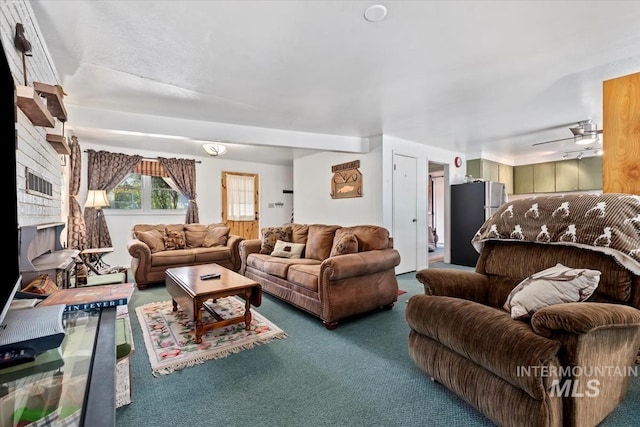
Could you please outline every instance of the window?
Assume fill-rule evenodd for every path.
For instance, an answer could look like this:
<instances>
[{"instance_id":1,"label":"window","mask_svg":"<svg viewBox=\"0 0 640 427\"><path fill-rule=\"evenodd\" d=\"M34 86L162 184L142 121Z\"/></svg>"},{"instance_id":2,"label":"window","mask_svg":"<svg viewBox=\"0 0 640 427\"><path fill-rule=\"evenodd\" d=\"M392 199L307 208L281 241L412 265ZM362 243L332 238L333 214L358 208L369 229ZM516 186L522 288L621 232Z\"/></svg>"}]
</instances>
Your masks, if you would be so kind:
<instances>
[{"instance_id":1,"label":"window","mask_svg":"<svg viewBox=\"0 0 640 427\"><path fill-rule=\"evenodd\" d=\"M143 175L139 173L131 173L117 186L112 190L108 194L111 209L128 210L140 210L147 212L158 210L185 210L188 205L188 199L178 190L173 182L170 178L164 177Z\"/></svg>"},{"instance_id":2,"label":"window","mask_svg":"<svg viewBox=\"0 0 640 427\"><path fill-rule=\"evenodd\" d=\"M255 188L253 176L226 174L227 198L227 219L237 221L251 221L255 220L255 211L254 194Z\"/></svg>"}]
</instances>

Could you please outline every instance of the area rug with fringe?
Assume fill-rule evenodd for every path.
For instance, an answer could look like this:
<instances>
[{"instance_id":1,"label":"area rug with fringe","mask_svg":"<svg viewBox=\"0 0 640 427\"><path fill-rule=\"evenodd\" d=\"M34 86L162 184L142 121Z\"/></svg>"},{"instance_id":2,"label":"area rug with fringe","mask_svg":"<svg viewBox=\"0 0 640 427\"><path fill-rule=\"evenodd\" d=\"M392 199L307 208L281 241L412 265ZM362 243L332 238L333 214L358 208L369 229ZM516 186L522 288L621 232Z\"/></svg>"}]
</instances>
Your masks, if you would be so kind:
<instances>
[{"instance_id":1,"label":"area rug with fringe","mask_svg":"<svg viewBox=\"0 0 640 427\"><path fill-rule=\"evenodd\" d=\"M168 374L177 370L203 363L208 360L223 358L246 349L278 339L286 338L285 332L252 308L251 310L252 318L250 330L245 330L245 324L241 323L213 329L204 334L200 344L195 343L194 322L190 321L185 313L179 309L173 313L171 300L142 305L135 309L143 333L145 345L154 376ZM244 314L244 301L237 297L227 297L216 300L213 304L216 312L224 319ZM204 323L212 318L205 309L202 314Z\"/></svg>"}]
</instances>

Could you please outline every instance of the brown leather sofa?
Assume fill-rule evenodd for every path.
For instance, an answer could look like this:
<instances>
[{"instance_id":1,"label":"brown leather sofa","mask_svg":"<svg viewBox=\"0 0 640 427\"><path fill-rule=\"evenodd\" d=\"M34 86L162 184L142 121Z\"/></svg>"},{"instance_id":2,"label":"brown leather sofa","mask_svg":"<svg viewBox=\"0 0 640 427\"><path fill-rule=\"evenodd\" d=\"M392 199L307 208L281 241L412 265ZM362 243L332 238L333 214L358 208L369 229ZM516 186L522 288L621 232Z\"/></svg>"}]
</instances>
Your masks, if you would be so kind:
<instances>
[{"instance_id":1,"label":"brown leather sofa","mask_svg":"<svg viewBox=\"0 0 640 427\"><path fill-rule=\"evenodd\" d=\"M501 426L596 426L625 398L629 382L629 370L633 368L640 344L640 260L623 244L640 245L640 228L631 221L640 214L640 198L625 205L615 205L626 196L615 195L539 197L505 204L481 228L472 242L481 253L474 271L447 269L423 269L415 275L424 286L425 294L410 297L405 317L410 328L408 350L410 356L422 370ZM601 274L595 291L586 301L558 303L534 311L528 320L514 319L504 305L512 291L521 281L558 263L576 269L599 270ZM598 245L598 237L606 228L615 239Z\"/></svg>"},{"instance_id":2,"label":"brown leather sofa","mask_svg":"<svg viewBox=\"0 0 640 427\"><path fill-rule=\"evenodd\" d=\"M241 262L239 254L239 244L243 239L239 236L229 234L229 228L222 224L140 224L134 226L132 230L132 238L128 243L127 248L132 258L131 266L137 289L144 289L150 284L165 283L165 272L167 268L187 266L200 264L215 263L237 272L241 266ZM183 240L177 244L169 244L168 234L180 236Z\"/></svg>"},{"instance_id":3,"label":"brown leather sofa","mask_svg":"<svg viewBox=\"0 0 640 427\"><path fill-rule=\"evenodd\" d=\"M242 261L241 273L261 284L264 291L320 318L327 329L334 329L342 319L379 308L391 309L398 296L398 285L394 269L400 262L400 255L393 247L393 243L386 228L373 225L347 227L319 224L290 224L280 227L273 227L262 230L262 239L243 240L240 244L240 254ZM284 258L271 255L274 233L279 240L305 245L301 258ZM350 241L350 246L340 243Z\"/></svg>"}]
</instances>

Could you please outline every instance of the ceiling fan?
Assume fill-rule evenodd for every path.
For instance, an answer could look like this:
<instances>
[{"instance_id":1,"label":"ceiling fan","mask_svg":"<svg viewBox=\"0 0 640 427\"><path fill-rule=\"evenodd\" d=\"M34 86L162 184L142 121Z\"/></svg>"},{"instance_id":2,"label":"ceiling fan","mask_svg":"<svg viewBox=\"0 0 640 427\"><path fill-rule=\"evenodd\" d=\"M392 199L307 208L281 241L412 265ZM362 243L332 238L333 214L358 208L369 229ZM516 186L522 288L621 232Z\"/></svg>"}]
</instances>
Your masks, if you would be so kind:
<instances>
[{"instance_id":1,"label":"ceiling fan","mask_svg":"<svg viewBox=\"0 0 640 427\"><path fill-rule=\"evenodd\" d=\"M535 146L551 143L569 140L573 139L576 144L581 145L586 145L600 140L598 136L604 132L597 129L597 125L590 119L579 121L576 127L569 128L573 135L572 137L558 139L531 144Z\"/></svg>"}]
</instances>

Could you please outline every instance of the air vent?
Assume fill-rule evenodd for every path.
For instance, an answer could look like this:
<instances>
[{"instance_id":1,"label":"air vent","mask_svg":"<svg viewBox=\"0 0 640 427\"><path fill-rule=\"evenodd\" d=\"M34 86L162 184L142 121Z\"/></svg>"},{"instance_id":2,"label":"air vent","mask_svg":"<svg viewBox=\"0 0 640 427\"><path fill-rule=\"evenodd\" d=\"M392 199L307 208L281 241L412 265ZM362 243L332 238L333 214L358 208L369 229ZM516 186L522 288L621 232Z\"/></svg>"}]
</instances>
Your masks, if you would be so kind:
<instances>
[{"instance_id":1,"label":"air vent","mask_svg":"<svg viewBox=\"0 0 640 427\"><path fill-rule=\"evenodd\" d=\"M27 193L37 195L48 198L53 198L53 187L52 183L37 175L32 171L28 168L26 168L26 189Z\"/></svg>"}]
</instances>

